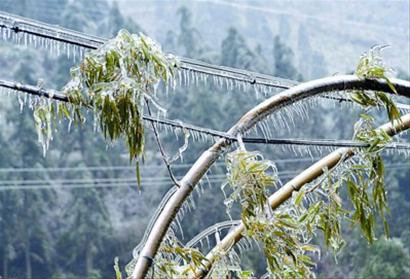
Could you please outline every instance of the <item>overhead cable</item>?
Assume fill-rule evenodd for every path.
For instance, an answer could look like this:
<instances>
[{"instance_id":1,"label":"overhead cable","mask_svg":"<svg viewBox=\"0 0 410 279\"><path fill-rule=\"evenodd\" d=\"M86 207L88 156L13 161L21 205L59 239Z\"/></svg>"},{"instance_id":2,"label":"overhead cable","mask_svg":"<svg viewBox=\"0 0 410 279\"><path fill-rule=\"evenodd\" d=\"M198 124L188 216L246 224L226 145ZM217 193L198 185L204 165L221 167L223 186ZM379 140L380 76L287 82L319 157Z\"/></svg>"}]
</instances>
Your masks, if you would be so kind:
<instances>
[{"instance_id":1,"label":"overhead cable","mask_svg":"<svg viewBox=\"0 0 410 279\"><path fill-rule=\"evenodd\" d=\"M352 100L348 98L338 97L326 95L322 95L321 98L333 100L340 102L346 102L353 103L353 101ZM396 107L403 110L410 111L410 105L406 104L398 103L396 101Z\"/></svg>"},{"instance_id":2,"label":"overhead cable","mask_svg":"<svg viewBox=\"0 0 410 279\"><path fill-rule=\"evenodd\" d=\"M343 147L353 147L362 148L369 147L369 144L352 141L342 140L333 140L325 139L321 140L301 139L254 138L244 138L241 140L245 143L287 145L312 146ZM237 138L225 132L215 130L201 127L179 121L161 118L157 118L145 115L142 115L143 120L183 130L187 130L194 133L198 133L202 135L210 136L224 139L233 142L238 142ZM18 93L25 93L64 102L69 102L68 97L54 90L49 90L34 86L2 80L0 80L0 86L11 90ZM399 143L392 143L385 146L386 149L410 149L410 145L407 143Z\"/></svg>"},{"instance_id":3,"label":"overhead cable","mask_svg":"<svg viewBox=\"0 0 410 279\"><path fill-rule=\"evenodd\" d=\"M6 40L12 38L11 33L18 36L18 34L28 34L22 38L17 38L20 43L27 44L33 43L32 36L63 43L82 48L89 49L96 49L105 43L108 39L90 35L54 25L3 12L0 12L0 29L6 29L9 33L4 32L2 37ZM286 89L298 83L294 81L253 72L229 67L219 66L210 64L197 60L181 57L177 57L180 62L178 67L183 70L209 75L226 78L250 84ZM39 45L43 44L47 46L47 42L33 42Z\"/></svg>"},{"instance_id":4,"label":"overhead cable","mask_svg":"<svg viewBox=\"0 0 410 279\"><path fill-rule=\"evenodd\" d=\"M44 184L39 183L21 184L12 184L0 185L0 191L13 190L28 190L51 189L59 189L66 188L70 189L81 188L111 188L132 187L136 187L137 182L136 179L130 179L127 181L117 180L113 179L112 181L104 183L85 182L81 183L71 183L57 185L55 184L50 184L54 181L43 181ZM163 180L148 180L142 181L142 186L167 186L172 185L172 183L169 179L169 177L163 177L167 179ZM227 181L225 175L211 175L207 181L207 182L212 183L223 183ZM296 175L300 173L301 169L300 171L289 171L279 172L278 174L281 179L285 179L292 178ZM386 165L385 168L391 170L410 170L410 165L402 165ZM165 180L168 179L168 182Z\"/></svg>"},{"instance_id":5,"label":"overhead cable","mask_svg":"<svg viewBox=\"0 0 410 279\"><path fill-rule=\"evenodd\" d=\"M0 80L0 87L6 88L16 92L21 92L41 97L45 97L51 99L63 102L69 102L68 97L54 90L47 90L42 88L24 84L2 80ZM230 136L223 132L218 131L204 128L181 122L168 119L161 119L153 117L146 115L142 115L143 120L156 123L161 124L175 128L185 129L194 132L215 137L226 138L236 141L236 138Z\"/></svg>"},{"instance_id":6,"label":"overhead cable","mask_svg":"<svg viewBox=\"0 0 410 279\"><path fill-rule=\"evenodd\" d=\"M338 147L348 147L365 148L371 146L367 143L362 143L354 141L345 140L323 139L294 139L266 138L268 139L260 138L244 138L243 142L249 143L262 144L279 144L284 145L282 144L309 146L315 146ZM398 142L394 142L387 145L386 144L386 148L391 149L410 149L410 144Z\"/></svg>"},{"instance_id":7,"label":"overhead cable","mask_svg":"<svg viewBox=\"0 0 410 279\"><path fill-rule=\"evenodd\" d=\"M0 173L30 172L57 172L68 171L72 172L79 171L89 171L112 170L124 170L135 171L135 166L85 166L83 167L37 167L7 168L0 168ZM282 159L274 160L275 164L290 163L306 162L310 162L321 159L320 157L310 157L306 158L298 158ZM161 169L165 168L161 165L141 165L140 168L141 170L146 169ZM187 163L185 164L176 164L172 165L173 169L187 168L191 167L193 163ZM224 166L224 162L212 164L215 167Z\"/></svg>"},{"instance_id":8,"label":"overhead cable","mask_svg":"<svg viewBox=\"0 0 410 279\"><path fill-rule=\"evenodd\" d=\"M51 48L56 48L59 52L59 46L54 46L44 41L37 41L32 36L74 46L79 48L92 49L96 49L104 44L108 39L92 35L61 27L62 26L48 24L43 22L0 11L0 32L4 34L0 37L7 41L13 37L12 34L17 36L16 41L25 45L30 44L39 45ZM216 65L189 58L181 57L177 57L179 61L179 68L188 72L193 72L243 82L249 85L256 85L255 90L263 90L264 86L271 88L287 89L298 84L296 81L236 68ZM321 96L324 98L332 99L342 101L350 101L352 100L342 98ZM403 104L397 104L398 108L410 110L410 106ZM21 38L17 34L27 34L28 36ZM65 45L65 49L70 53L70 48ZM75 51L79 49L73 49L75 58ZM5 33L3 29L8 30Z\"/></svg>"}]
</instances>

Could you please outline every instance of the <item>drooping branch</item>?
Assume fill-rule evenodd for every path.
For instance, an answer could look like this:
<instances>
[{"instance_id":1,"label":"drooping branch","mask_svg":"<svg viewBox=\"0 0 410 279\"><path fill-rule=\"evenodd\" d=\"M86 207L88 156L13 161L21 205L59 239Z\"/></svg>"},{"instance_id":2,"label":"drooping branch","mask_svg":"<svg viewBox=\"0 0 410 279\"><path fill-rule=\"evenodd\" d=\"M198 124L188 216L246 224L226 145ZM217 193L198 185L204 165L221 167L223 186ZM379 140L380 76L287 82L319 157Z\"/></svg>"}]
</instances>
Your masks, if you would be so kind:
<instances>
[{"instance_id":1,"label":"drooping branch","mask_svg":"<svg viewBox=\"0 0 410 279\"><path fill-rule=\"evenodd\" d=\"M377 79L362 79L352 75L345 75L332 77L311 81L291 88L266 100L246 113L227 133L232 136L236 136L245 133L257 123L261 121L269 115L283 107L304 99L318 95L327 92L342 91L355 89L379 91L390 93L393 92L385 80ZM170 225L182 204L190 194L195 186L206 172L223 152L233 142L222 139L216 143L202 154L183 178L180 183L181 186L169 201L155 223L133 271L132 278L144 278ZM390 79L391 82L397 90L397 94L405 97L410 98L410 83L408 82L396 79Z\"/></svg>"},{"instance_id":2,"label":"drooping branch","mask_svg":"<svg viewBox=\"0 0 410 279\"><path fill-rule=\"evenodd\" d=\"M22 92L36 96L52 99L57 101L66 102L70 102L67 96L58 91L45 89L35 86L10 81L2 80L0 78L0 87L12 90L13 91ZM237 139L235 137L231 137L225 133L219 131L201 127L197 126L187 123L183 123L169 119L159 118L154 117L147 115L143 115L143 119L146 121L179 129L186 129L194 133L198 133L207 136L225 138L234 141Z\"/></svg>"},{"instance_id":3,"label":"drooping branch","mask_svg":"<svg viewBox=\"0 0 410 279\"><path fill-rule=\"evenodd\" d=\"M293 192L300 190L305 185L311 182L323 174L325 169L332 169L342 160L346 160L355 154L353 148L341 148L331 153L305 170L288 182L272 195L269 198L269 204L273 210L279 207L280 205L291 197ZM195 276L195 278L203 278L211 268L219 251L229 252L235 244L239 242L242 237L245 230L245 225L242 223L233 230L221 240L222 241L210 251L206 257L208 260L203 262L203 268ZM410 114L401 117L401 122L397 121L393 126L390 122L378 128L384 131L389 135L393 136L405 130L410 129Z\"/></svg>"}]
</instances>

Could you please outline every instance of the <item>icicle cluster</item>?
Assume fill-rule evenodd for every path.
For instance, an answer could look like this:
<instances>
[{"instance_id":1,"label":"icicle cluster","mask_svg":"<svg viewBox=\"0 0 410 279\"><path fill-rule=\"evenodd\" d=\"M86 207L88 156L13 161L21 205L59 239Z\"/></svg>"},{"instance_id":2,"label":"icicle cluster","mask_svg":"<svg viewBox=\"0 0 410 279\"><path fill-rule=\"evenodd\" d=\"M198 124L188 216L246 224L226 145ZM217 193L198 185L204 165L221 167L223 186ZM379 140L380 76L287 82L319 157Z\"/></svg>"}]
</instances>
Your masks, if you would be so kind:
<instances>
[{"instance_id":1,"label":"icicle cluster","mask_svg":"<svg viewBox=\"0 0 410 279\"><path fill-rule=\"evenodd\" d=\"M208 130L200 127L196 127L177 120L178 126L164 122L156 122L155 125L157 129L166 133L170 135L174 135L178 140L182 135L185 139L187 137L191 138L193 142L214 142L223 137L217 135L217 131Z\"/></svg>"},{"instance_id":2,"label":"icicle cluster","mask_svg":"<svg viewBox=\"0 0 410 279\"><path fill-rule=\"evenodd\" d=\"M101 46L105 42L101 39L93 36L86 36L78 32L72 31L58 26L50 25L22 18L14 15L10 15L0 11L0 29L1 39L22 45L45 48L58 55L63 54L70 58L77 59L82 59L86 50L89 49L95 49Z\"/></svg>"},{"instance_id":3,"label":"icicle cluster","mask_svg":"<svg viewBox=\"0 0 410 279\"><path fill-rule=\"evenodd\" d=\"M196 204L195 200L199 199L204 192L204 188L207 186L210 188L212 185L211 180L209 180L208 176L208 172L212 171L208 169L208 171L204 176L198 183L198 184L195 188L195 192L189 196L187 200L185 200L180 209L176 215L170 226L170 229L174 232L179 232L180 235L183 240L184 236L183 229L181 223L184 217L187 213L191 212L196 209Z\"/></svg>"},{"instance_id":4,"label":"icicle cluster","mask_svg":"<svg viewBox=\"0 0 410 279\"><path fill-rule=\"evenodd\" d=\"M217 223L209 227L201 232L188 242L185 246L188 247L197 247L202 250L206 248L209 250L211 248L210 246L210 242L209 238L213 235L217 235L216 234L220 235L223 230L229 230L236 226L240 224L240 220L230 220L218 223ZM205 241L207 245L207 247L205 247L205 246ZM215 240L218 240L217 236Z\"/></svg>"},{"instance_id":5,"label":"icicle cluster","mask_svg":"<svg viewBox=\"0 0 410 279\"><path fill-rule=\"evenodd\" d=\"M174 83L169 83L172 89L174 90L178 84L180 87L184 86L188 87L193 85L195 86L211 84L222 90L229 92L234 92L238 91L247 92L253 92L257 98L262 97L266 97L280 91L281 89L288 88L296 84L296 82L283 80L279 78L269 77L269 80L258 80L249 73L242 73L228 72L218 69L214 69L204 66L199 68L191 65L181 63ZM166 89L168 92L169 88Z\"/></svg>"}]
</instances>

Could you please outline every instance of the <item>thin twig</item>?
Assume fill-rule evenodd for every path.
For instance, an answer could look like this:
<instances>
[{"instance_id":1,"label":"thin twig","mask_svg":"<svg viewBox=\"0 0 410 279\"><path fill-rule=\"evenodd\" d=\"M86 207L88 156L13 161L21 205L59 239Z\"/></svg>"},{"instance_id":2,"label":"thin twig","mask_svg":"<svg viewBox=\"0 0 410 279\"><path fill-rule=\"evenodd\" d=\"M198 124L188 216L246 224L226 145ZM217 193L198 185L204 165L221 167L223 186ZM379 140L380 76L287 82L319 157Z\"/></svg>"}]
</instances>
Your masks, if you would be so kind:
<instances>
[{"instance_id":1,"label":"thin twig","mask_svg":"<svg viewBox=\"0 0 410 279\"><path fill-rule=\"evenodd\" d=\"M152 121L151 123L155 138L156 138L157 144L163 160L166 166L170 177L173 182L176 186L180 188L180 184L175 177L173 173L170 165L168 161L167 156L162 146L162 144L160 140L159 135L154 123ZM148 114L150 116L152 116L151 110L150 109L149 102L147 98L145 98Z\"/></svg>"}]
</instances>

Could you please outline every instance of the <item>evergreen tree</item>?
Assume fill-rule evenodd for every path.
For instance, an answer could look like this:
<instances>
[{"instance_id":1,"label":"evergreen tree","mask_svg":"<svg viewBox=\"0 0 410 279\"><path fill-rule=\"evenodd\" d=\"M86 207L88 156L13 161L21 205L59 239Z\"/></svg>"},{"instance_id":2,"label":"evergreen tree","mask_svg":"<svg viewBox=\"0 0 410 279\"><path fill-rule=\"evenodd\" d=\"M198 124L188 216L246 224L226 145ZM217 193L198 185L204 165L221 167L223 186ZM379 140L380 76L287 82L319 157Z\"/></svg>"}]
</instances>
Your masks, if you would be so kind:
<instances>
[{"instance_id":1,"label":"evergreen tree","mask_svg":"<svg viewBox=\"0 0 410 279\"><path fill-rule=\"evenodd\" d=\"M221 50L221 62L220 60L221 65L245 69L249 69L253 64L255 55L252 52L247 46L243 37L239 35L239 34L235 28L231 27L228 31L227 37L222 41Z\"/></svg>"},{"instance_id":2,"label":"evergreen tree","mask_svg":"<svg viewBox=\"0 0 410 279\"><path fill-rule=\"evenodd\" d=\"M275 36L274 41L273 47L274 67L274 75L284 78L300 80L303 78L301 76L293 65L293 51L282 42L279 36Z\"/></svg>"},{"instance_id":3,"label":"evergreen tree","mask_svg":"<svg viewBox=\"0 0 410 279\"><path fill-rule=\"evenodd\" d=\"M0 188L0 238L2 243L0 253L1 264L0 267L0 275L3 278L8 278L10 261L12 261L15 257L16 246L14 234L17 220L16 215L15 206L17 202L17 192L12 190L7 191ZM0 144L3 148L0 148L0 168L5 168L10 167L10 163L8 159L10 156L10 149L7 142L0 132ZM14 179L6 174L3 171L0 175L0 180Z\"/></svg>"},{"instance_id":4,"label":"evergreen tree","mask_svg":"<svg viewBox=\"0 0 410 279\"><path fill-rule=\"evenodd\" d=\"M180 16L180 32L178 38L178 45L182 50L184 55L191 58L196 58L201 54L200 39L200 35L198 30L192 26L192 15L189 9L185 7L181 7L178 11L178 15Z\"/></svg>"},{"instance_id":5,"label":"evergreen tree","mask_svg":"<svg viewBox=\"0 0 410 279\"><path fill-rule=\"evenodd\" d=\"M6 245L8 250L6 255L10 256L10 247L14 246L16 251L15 266L21 266L17 269L13 268L13 275L18 275L30 279L34 276L48 276L49 272L49 267L48 263L50 259L49 250L49 235L43 224L46 214L54 204L55 196L55 192L51 190L23 189L25 190L5 190L4 198L9 200L2 205L12 212L3 212L11 215L7 217L9 225L16 232L12 234L6 234L8 241ZM25 110L21 113L10 111L7 118L8 122L13 124L15 128L7 140L11 143L9 148L13 151L7 159L12 163L12 167L22 168L23 167L40 167L45 165L42 153L37 143L37 137L34 130L32 117L30 112ZM28 180L31 181L41 178L38 173L32 172L28 173L24 172L7 177L10 179L23 182ZM12 243L18 244L17 246Z\"/></svg>"},{"instance_id":6,"label":"evergreen tree","mask_svg":"<svg viewBox=\"0 0 410 279\"><path fill-rule=\"evenodd\" d=\"M393 239L389 240L380 240L375 245L365 248L359 252L357 257L355 259L358 263L362 262L362 265L358 264L355 267L359 269L356 278L361 279L372 278L395 279L403 279L410 278L410 266L409 268L410 258L409 253L398 239Z\"/></svg>"},{"instance_id":7,"label":"evergreen tree","mask_svg":"<svg viewBox=\"0 0 410 279\"><path fill-rule=\"evenodd\" d=\"M98 31L105 36L110 38L116 36L119 30L124 29L128 30L131 33L137 34L142 31L140 27L130 18L125 18L121 13L118 6L118 2L113 2L112 5L108 9L108 14L104 17L102 21L97 28Z\"/></svg>"}]
</instances>

